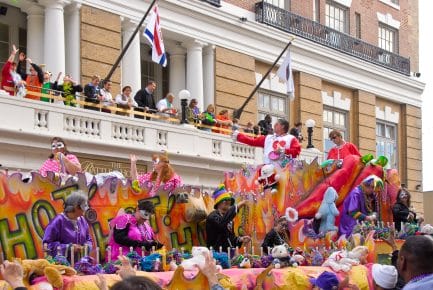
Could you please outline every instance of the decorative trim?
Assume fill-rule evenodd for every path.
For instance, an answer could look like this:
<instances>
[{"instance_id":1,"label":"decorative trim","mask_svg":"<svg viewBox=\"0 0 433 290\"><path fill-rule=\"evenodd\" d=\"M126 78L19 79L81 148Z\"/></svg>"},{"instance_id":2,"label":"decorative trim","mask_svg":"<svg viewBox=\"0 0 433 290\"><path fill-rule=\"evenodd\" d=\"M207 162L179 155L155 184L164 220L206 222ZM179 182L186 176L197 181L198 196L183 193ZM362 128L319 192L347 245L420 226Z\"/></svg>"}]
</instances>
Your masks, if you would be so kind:
<instances>
[{"instance_id":1,"label":"decorative trim","mask_svg":"<svg viewBox=\"0 0 433 290\"><path fill-rule=\"evenodd\" d=\"M351 104L351 100L348 98L342 98L342 94L341 93L337 91L333 91L333 95L331 96L330 96L326 93L328 92L322 91L322 100L323 104L332 107L340 109L347 111L350 111Z\"/></svg>"},{"instance_id":2,"label":"decorative trim","mask_svg":"<svg viewBox=\"0 0 433 290\"><path fill-rule=\"evenodd\" d=\"M398 30L399 30L400 26L400 21L393 19L392 15L390 13L384 14L377 12L377 15L378 21L383 23Z\"/></svg>"},{"instance_id":3,"label":"decorative trim","mask_svg":"<svg viewBox=\"0 0 433 290\"><path fill-rule=\"evenodd\" d=\"M389 0L378 0L381 2L385 4L394 8L395 9L400 10L400 5L398 4L393 3Z\"/></svg>"},{"instance_id":4,"label":"decorative trim","mask_svg":"<svg viewBox=\"0 0 433 290\"><path fill-rule=\"evenodd\" d=\"M398 124L399 122L399 112L392 112L392 108L388 106L385 106L383 111L380 107L376 106L376 119L382 120L393 123Z\"/></svg>"}]
</instances>

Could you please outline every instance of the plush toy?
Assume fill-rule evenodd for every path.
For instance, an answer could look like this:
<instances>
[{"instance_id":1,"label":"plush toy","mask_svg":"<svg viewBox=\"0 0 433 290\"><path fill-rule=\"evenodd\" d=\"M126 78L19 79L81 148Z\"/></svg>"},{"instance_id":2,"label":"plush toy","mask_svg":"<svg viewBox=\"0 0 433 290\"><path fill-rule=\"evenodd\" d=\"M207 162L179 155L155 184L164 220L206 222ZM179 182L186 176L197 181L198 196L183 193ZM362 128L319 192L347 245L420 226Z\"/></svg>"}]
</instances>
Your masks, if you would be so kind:
<instances>
[{"instance_id":1,"label":"plush toy","mask_svg":"<svg viewBox=\"0 0 433 290\"><path fill-rule=\"evenodd\" d=\"M286 244L281 244L283 245L278 245L271 249L271 255L274 259L272 263L272 265L273 263L275 268L278 268L290 266L292 261L291 262L290 251L289 252L290 247Z\"/></svg>"},{"instance_id":2,"label":"plush toy","mask_svg":"<svg viewBox=\"0 0 433 290\"><path fill-rule=\"evenodd\" d=\"M318 211L315 216L316 219L321 219L319 231L322 233L325 233L329 231L336 231L339 229L335 225L335 217L339 215L339 212L335 204L336 200L338 199L338 195L336 191L333 187L328 187L325 193L321 204Z\"/></svg>"},{"instance_id":3,"label":"plush toy","mask_svg":"<svg viewBox=\"0 0 433 290\"><path fill-rule=\"evenodd\" d=\"M321 266L327 266L331 267L334 272L342 271L347 272L351 270L352 266L361 264L365 264L368 253L368 248L364 246L356 246L353 250L349 252L345 250L341 251L337 251L331 254L327 260Z\"/></svg>"},{"instance_id":4,"label":"plush toy","mask_svg":"<svg viewBox=\"0 0 433 290\"><path fill-rule=\"evenodd\" d=\"M31 275L42 276L46 276L47 280L53 287L63 289L63 280L62 275L72 276L78 273L71 267L62 265L50 264L47 260L43 259L39 259L35 260L26 259L24 260L18 260L21 264L23 268L23 279L25 284L29 285L29 279Z\"/></svg>"},{"instance_id":5,"label":"plush toy","mask_svg":"<svg viewBox=\"0 0 433 290\"><path fill-rule=\"evenodd\" d=\"M210 252L208 248L204 247L194 247L196 246L192 247L192 258L182 261L181 266L186 270L195 270L197 266L202 269L205 265L205 255L206 253L210 255Z\"/></svg>"},{"instance_id":6,"label":"plush toy","mask_svg":"<svg viewBox=\"0 0 433 290\"><path fill-rule=\"evenodd\" d=\"M277 173L275 168L274 165L270 164L264 164L260 170L260 175L257 180L256 182L257 186L259 184L263 185L263 187L264 191L268 189L270 189L272 194L277 192L277 190L278 182L280 178L280 177Z\"/></svg>"},{"instance_id":7,"label":"plush toy","mask_svg":"<svg viewBox=\"0 0 433 290\"><path fill-rule=\"evenodd\" d=\"M244 257L244 258L239 265L240 268L251 268L251 262L249 258L248 257Z\"/></svg>"},{"instance_id":8,"label":"plush toy","mask_svg":"<svg viewBox=\"0 0 433 290\"><path fill-rule=\"evenodd\" d=\"M421 233L429 235L433 235L433 226L429 224L427 224L423 226L422 227L420 231Z\"/></svg>"}]
</instances>

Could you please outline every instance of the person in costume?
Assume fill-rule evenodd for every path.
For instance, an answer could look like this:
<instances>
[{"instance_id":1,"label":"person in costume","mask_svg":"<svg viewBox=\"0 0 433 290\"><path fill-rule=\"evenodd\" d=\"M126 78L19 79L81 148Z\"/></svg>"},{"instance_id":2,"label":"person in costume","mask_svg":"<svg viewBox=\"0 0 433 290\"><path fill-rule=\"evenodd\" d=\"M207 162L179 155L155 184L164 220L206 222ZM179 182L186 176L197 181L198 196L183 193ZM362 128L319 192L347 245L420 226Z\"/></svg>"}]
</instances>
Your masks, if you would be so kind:
<instances>
[{"instance_id":1,"label":"person in costume","mask_svg":"<svg viewBox=\"0 0 433 290\"><path fill-rule=\"evenodd\" d=\"M48 253L54 257L59 253L65 256L70 260L71 258L71 246L74 246L74 252L77 254L82 252L85 245L88 249L87 253L90 253L93 243L89 231L89 226L86 220L83 216L89 208L87 195L80 191L75 191L67 197L64 203L64 211L56 216L48 225L45 231L43 239L43 244L47 246Z\"/></svg>"},{"instance_id":2,"label":"person in costume","mask_svg":"<svg viewBox=\"0 0 433 290\"><path fill-rule=\"evenodd\" d=\"M375 175L370 175L362 181L360 185L354 188L348 195L344 201L342 213L339 228L339 235L345 234L347 237L351 235L357 221L367 221L372 222L377 219L375 211L376 207L376 199L375 195L382 191L384 187L383 181Z\"/></svg>"},{"instance_id":3,"label":"person in costume","mask_svg":"<svg viewBox=\"0 0 433 290\"><path fill-rule=\"evenodd\" d=\"M336 146L334 147L328 152L327 159L334 159L338 160L343 159L347 156L350 155L356 155L361 156L360 152L359 152L357 147L352 143L345 141L340 131L336 130L332 130L329 134L330 141L331 140Z\"/></svg>"},{"instance_id":4,"label":"person in costume","mask_svg":"<svg viewBox=\"0 0 433 290\"><path fill-rule=\"evenodd\" d=\"M260 147L264 147L264 163L269 164L282 159L283 156L286 155L292 158L296 158L301 152L301 147L299 143L297 138L292 135L288 133L289 129L289 121L282 119L278 119L274 126L274 135L261 135L255 138L250 137L237 131L233 131L233 139L240 142L253 146Z\"/></svg>"},{"instance_id":5,"label":"person in costume","mask_svg":"<svg viewBox=\"0 0 433 290\"><path fill-rule=\"evenodd\" d=\"M422 217L418 218L415 211L411 207L411 196L409 192L405 189L401 188L398 193L396 202L392 208L393 214L393 222L394 220L396 230L399 231L401 230L401 223L421 223L425 220Z\"/></svg>"},{"instance_id":6,"label":"person in costume","mask_svg":"<svg viewBox=\"0 0 433 290\"><path fill-rule=\"evenodd\" d=\"M243 243L247 243L252 239L248 236L236 236L234 232L234 225L233 220L241 207L246 205L246 200L243 200L236 205L231 193L232 192L228 192L222 183L213 193L214 205L214 211L207 216L206 223L206 233L207 239L206 243L208 248L211 247L217 251L221 250L227 252L228 247L232 249L237 247L241 247Z\"/></svg>"},{"instance_id":7,"label":"person in costume","mask_svg":"<svg viewBox=\"0 0 433 290\"><path fill-rule=\"evenodd\" d=\"M75 175L77 172L81 172L81 165L77 157L69 152L65 142L62 138L58 137L54 137L51 142L51 148L52 152L48 159L44 162L38 172L43 176L47 176L47 172L54 172L54 173Z\"/></svg>"},{"instance_id":8,"label":"person in costume","mask_svg":"<svg viewBox=\"0 0 433 290\"><path fill-rule=\"evenodd\" d=\"M154 232L149 223L150 218L155 212L154 204L150 201L144 200L143 201L139 201L134 214L123 214L116 217L110 221L110 225L111 233L109 239L108 245L111 246L111 259L116 261L120 253L120 249L122 249L122 254L125 254L129 252L131 247L140 255L142 255L142 247L144 247L147 255L155 246L155 249L160 249L163 245L157 241Z\"/></svg>"},{"instance_id":9,"label":"person in costume","mask_svg":"<svg viewBox=\"0 0 433 290\"><path fill-rule=\"evenodd\" d=\"M275 226L267 233L261 246L266 254L268 254L268 248L272 248L278 245L287 244L289 244L290 240L290 234L288 226L288 222L285 216L281 216L276 222Z\"/></svg>"},{"instance_id":10,"label":"person in costume","mask_svg":"<svg viewBox=\"0 0 433 290\"><path fill-rule=\"evenodd\" d=\"M132 180L138 180L140 186L146 186L150 191L150 196L154 196L159 188L162 186L165 191L169 191L171 192L175 189L183 185L181 177L175 173L169 162L169 160L166 154L154 154L152 157L153 168L152 172L149 172L144 174L138 175L136 164L137 160L136 155L130 154L131 168L131 176Z\"/></svg>"}]
</instances>

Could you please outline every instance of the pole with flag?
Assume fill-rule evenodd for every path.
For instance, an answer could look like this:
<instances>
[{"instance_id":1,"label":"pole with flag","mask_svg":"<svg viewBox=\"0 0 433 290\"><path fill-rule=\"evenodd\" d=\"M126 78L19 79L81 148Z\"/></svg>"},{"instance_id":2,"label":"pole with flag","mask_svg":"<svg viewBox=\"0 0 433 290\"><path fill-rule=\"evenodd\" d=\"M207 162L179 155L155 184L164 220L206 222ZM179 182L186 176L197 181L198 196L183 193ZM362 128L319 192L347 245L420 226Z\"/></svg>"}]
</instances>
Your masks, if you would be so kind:
<instances>
[{"instance_id":1,"label":"pole with flag","mask_svg":"<svg viewBox=\"0 0 433 290\"><path fill-rule=\"evenodd\" d=\"M279 68L277 72L277 76L278 76L280 81L286 83L286 91L289 97L290 101L293 101L295 96L294 93L294 84L292 70L291 57L290 50L288 50L285 58L283 63Z\"/></svg>"},{"instance_id":2,"label":"pole with flag","mask_svg":"<svg viewBox=\"0 0 433 290\"><path fill-rule=\"evenodd\" d=\"M152 61L158 63L164 67L167 65L167 59L161 31L159 13L157 4L153 9L148 23L144 31L144 35L151 45L152 47Z\"/></svg>"},{"instance_id":3,"label":"pole with flag","mask_svg":"<svg viewBox=\"0 0 433 290\"><path fill-rule=\"evenodd\" d=\"M154 5L156 1L157 0L152 0L152 1L143 17L132 34L130 38L123 49L113 65L109 72L105 78L105 80L109 80L118 66L121 60L125 54L132 42L142 25L143 25L144 21Z\"/></svg>"},{"instance_id":4,"label":"pole with flag","mask_svg":"<svg viewBox=\"0 0 433 290\"><path fill-rule=\"evenodd\" d=\"M239 119L244 109L249 102L253 97L256 92L261 85L268 76L280 59L284 53L289 47L294 39L293 35L290 40L281 52L277 58L259 82L239 109L235 109L233 112L233 117ZM292 93L294 97L294 90L292 73L290 57L290 53L288 53L288 58L287 55L283 63L280 67L280 69L284 69L284 74L281 74L280 79L285 80L289 83L290 78L292 83L291 85L292 89L289 96L292 101L293 97L291 95ZM290 65L290 67L284 65L287 61ZM277 72L278 76L280 76L278 73ZM286 86L289 87L289 84ZM288 91L289 93L289 88Z\"/></svg>"}]
</instances>

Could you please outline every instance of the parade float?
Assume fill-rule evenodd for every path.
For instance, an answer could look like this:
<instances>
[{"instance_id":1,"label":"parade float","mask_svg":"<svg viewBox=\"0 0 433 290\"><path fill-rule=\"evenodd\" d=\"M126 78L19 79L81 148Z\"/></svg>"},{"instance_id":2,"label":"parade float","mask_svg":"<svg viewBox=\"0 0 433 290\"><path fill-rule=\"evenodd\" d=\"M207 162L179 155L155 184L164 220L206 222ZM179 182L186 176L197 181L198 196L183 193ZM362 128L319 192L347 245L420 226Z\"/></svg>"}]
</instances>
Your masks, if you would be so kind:
<instances>
[{"instance_id":1,"label":"parade float","mask_svg":"<svg viewBox=\"0 0 433 290\"><path fill-rule=\"evenodd\" d=\"M225 287L232 289L273 289L311 289L308 278L319 276L320 272L334 270L342 278L349 274L350 282L368 290L371 281L369 266L354 264L344 271L322 264L337 251L348 255L359 246L365 246L368 251L367 261L371 263L378 260L380 255L391 251L379 238L386 236L392 223L391 208L400 187L398 172L393 169L384 169L386 159L369 156L362 157L351 155L340 161L329 160L319 165L316 160L309 164L298 159L287 159L276 165L255 167L245 166L235 172L225 172L224 183L237 201L247 200L247 206L242 208L234 220L236 235L250 235L253 241L247 246L226 254L220 249L211 249L214 256L223 269L221 279ZM22 173L9 174L6 170L0 174L0 239L2 259L42 260L71 267L81 275L77 275L72 271L63 276L64 289L80 288L97 289L94 283L96 273L106 273L110 284L119 279L117 275L112 275L114 261L106 260L107 240L110 233L109 222L121 211L133 212L139 200L147 199L154 203L156 212L151 224L157 238L165 247L143 258L132 252L126 255L143 271L138 274L148 276L169 289L175 285L185 285L182 289L200 287L207 289L201 276L188 280L183 279L184 267L176 267L191 256L192 246L206 245L205 218L213 209L212 193L204 192L200 187L186 186L176 189L160 188L155 196L150 196L148 188L139 186L130 180L108 177L103 182L91 181L83 174L61 178L50 173L46 178L34 172L30 178L23 179ZM93 251L82 250L82 259L71 265L57 257L47 257L42 240L44 231L50 220L63 210L63 202L70 192L80 190L88 194L90 210L86 214L94 244ZM375 225L359 224L351 238L339 237L331 228L339 223L339 215L335 214L329 231L315 231L311 222L317 213L328 214L321 211L321 204L325 202L329 194L339 194L332 199L340 212L343 202L351 190L372 173L384 181L384 189L377 198L379 202L376 209L378 221ZM290 246L264 255L261 245L265 235L273 227L275 219L285 215L290 223ZM272 261L276 258L289 258L287 263L278 266Z\"/></svg>"}]
</instances>

